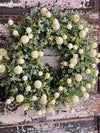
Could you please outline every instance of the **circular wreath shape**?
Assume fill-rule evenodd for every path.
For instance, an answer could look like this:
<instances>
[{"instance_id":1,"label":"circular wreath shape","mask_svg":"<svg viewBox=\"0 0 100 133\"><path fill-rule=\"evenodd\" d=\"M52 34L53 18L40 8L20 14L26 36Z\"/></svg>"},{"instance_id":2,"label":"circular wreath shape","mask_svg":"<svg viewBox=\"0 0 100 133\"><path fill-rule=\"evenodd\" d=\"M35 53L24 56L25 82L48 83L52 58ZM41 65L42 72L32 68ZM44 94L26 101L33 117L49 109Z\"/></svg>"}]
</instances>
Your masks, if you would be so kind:
<instances>
[{"instance_id":1,"label":"circular wreath shape","mask_svg":"<svg viewBox=\"0 0 100 133\"><path fill-rule=\"evenodd\" d=\"M5 36L8 43L0 48L0 75L6 75L2 80L1 86L4 86L6 94L10 96L5 100L7 107L13 106L17 107L18 106L22 106L24 110L29 110L34 108L39 116L43 115L47 112L51 112L55 110L60 106L64 105L69 112L74 114L74 109L75 105L83 100L87 100L89 97L89 93L94 87L98 74L98 69L97 65L99 62L100 53L97 53L95 49L97 46L96 37L92 35L92 26L88 25L86 21L80 19L79 13L72 10L61 11L61 9L57 8L51 11L51 12L45 7L41 9L34 7L30 14L26 14L20 21L14 24L13 20L9 20L6 26L9 30L10 34ZM52 68L48 65L43 66L42 61L41 63L40 58L44 56L43 49L46 45L51 48L56 49L57 53L59 56L60 68L58 69Z\"/></svg>"}]
</instances>

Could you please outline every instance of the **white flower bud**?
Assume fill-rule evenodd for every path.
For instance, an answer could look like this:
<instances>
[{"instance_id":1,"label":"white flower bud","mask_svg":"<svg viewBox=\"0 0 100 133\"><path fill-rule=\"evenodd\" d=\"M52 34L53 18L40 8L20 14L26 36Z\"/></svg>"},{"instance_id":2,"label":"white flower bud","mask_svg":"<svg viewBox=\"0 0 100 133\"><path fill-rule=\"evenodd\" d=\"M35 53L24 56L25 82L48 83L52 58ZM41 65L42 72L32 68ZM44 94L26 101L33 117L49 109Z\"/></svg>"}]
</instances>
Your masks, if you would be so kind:
<instances>
[{"instance_id":1,"label":"white flower bud","mask_svg":"<svg viewBox=\"0 0 100 133\"><path fill-rule=\"evenodd\" d=\"M97 53L97 57L100 58L100 53Z\"/></svg>"},{"instance_id":2,"label":"white flower bud","mask_svg":"<svg viewBox=\"0 0 100 133\"><path fill-rule=\"evenodd\" d=\"M58 98L60 95L57 91L54 95L55 98Z\"/></svg>"},{"instance_id":3,"label":"white flower bud","mask_svg":"<svg viewBox=\"0 0 100 133\"><path fill-rule=\"evenodd\" d=\"M91 88L91 84L87 83L89 84L86 84L86 88L89 89Z\"/></svg>"},{"instance_id":4,"label":"white flower bud","mask_svg":"<svg viewBox=\"0 0 100 133\"><path fill-rule=\"evenodd\" d=\"M61 37L56 37L56 43L59 45L63 44L63 38Z\"/></svg>"},{"instance_id":5,"label":"white flower bud","mask_svg":"<svg viewBox=\"0 0 100 133\"><path fill-rule=\"evenodd\" d=\"M22 67L18 65L18 67L17 65L14 69L14 73L17 74L21 74L23 71Z\"/></svg>"},{"instance_id":6,"label":"white flower bud","mask_svg":"<svg viewBox=\"0 0 100 133\"><path fill-rule=\"evenodd\" d=\"M71 64L76 65L77 63L77 58L72 58L70 61Z\"/></svg>"},{"instance_id":7,"label":"white flower bud","mask_svg":"<svg viewBox=\"0 0 100 133\"><path fill-rule=\"evenodd\" d=\"M19 34L17 30L14 30L12 34L14 35L12 36L19 36Z\"/></svg>"},{"instance_id":8,"label":"white flower bud","mask_svg":"<svg viewBox=\"0 0 100 133\"><path fill-rule=\"evenodd\" d=\"M31 86L28 86L24 89L28 92L31 90Z\"/></svg>"},{"instance_id":9,"label":"white flower bud","mask_svg":"<svg viewBox=\"0 0 100 133\"><path fill-rule=\"evenodd\" d=\"M73 56L74 58L78 58L78 54L74 54Z\"/></svg>"},{"instance_id":10,"label":"white flower bud","mask_svg":"<svg viewBox=\"0 0 100 133\"><path fill-rule=\"evenodd\" d=\"M78 29L81 30L84 28L82 24L78 26Z\"/></svg>"},{"instance_id":11,"label":"white flower bud","mask_svg":"<svg viewBox=\"0 0 100 133\"><path fill-rule=\"evenodd\" d=\"M28 38L31 39L33 38L33 34L28 34Z\"/></svg>"},{"instance_id":12,"label":"white flower bud","mask_svg":"<svg viewBox=\"0 0 100 133\"><path fill-rule=\"evenodd\" d=\"M74 114L75 110L73 109L71 109L70 112L72 114Z\"/></svg>"},{"instance_id":13,"label":"white flower bud","mask_svg":"<svg viewBox=\"0 0 100 133\"><path fill-rule=\"evenodd\" d=\"M50 104L54 105L56 102L54 99L50 101Z\"/></svg>"},{"instance_id":14,"label":"white flower bud","mask_svg":"<svg viewBox=\"0 0 100 133\"><path fill-rule=\"evenodd\" d=\"M39 51L38 54L39 57L43 57L44 55L45 54L41 51Z\"/></svg>"},{"instance_id":15,"label":"white flower bud","mask_svg":"<svg viewBox=\"0 0 100 133\"><path fill-rule=\"evenodd\" d=\"M31 33L32 31L33 30L29 27L27 27L26 30L27 33Z\"/></svg>"},{"instance_id":16,"label":"white flower bud","mask_svg":"<svg viewBox=\"0 0 100 133\"><path fill-rule=\"evenodd\" d=\"M80 82L82 79L82 75L81 74L77 74L75 77L76 81Z\"/></svg>"},{"instance_id":17,"label":"white flower bud","mask_svg":"<svg viewBox=\"0 0 100 133\"><path fill-rule=\"evenodd\" d=\"M69 49L72 49L73 48L73 44L69 43L68 46Z\"/></svg>"},{"instance_id":18,"label":"white flower bud","mask_svg":"<svg viewBox=\"0 0 100 133\"><path fill-rule=\"evenodd\" d=\"M59 86L58 89L59 91L63 91L64 88L61 86Z\"/></svg>"},{"instance_id":19,"label":"white flower bud","mask_svg":"<svg viewBox=\"0 0 100 133\"><path fill-rule=\"evenodd\" d=\"M65 60L63 63L63 66L67 66L68 64Z\"/></svg>"},{"instance_id":20,"label":"white flower bud","mask_svg":"<svg viewBox=\"0 0 100 133\"><path fill-rule=\"evenodd\" d=\"M46 73L45 77L47 78L45 79L49 79L50 77L50 73Z\"/></svg>"},{"instance_id":21,"label":"white flower bud","mask_svg":"<svg viewBox=\"0 0 100 133\"><path fill-rule=\"evenodd\" d=\"M96 42L94 42L93 47L94 48L96 48L98 46Z\"/></svg>"},{"instance_id":22,"label":"white flower bud","mask_svg":"<svg viewBox=\"0 0 100 133\"><path fill-rule=\"evenodd\" d=\"M40 88L42 87L42 82L40 80L36 80L34 83L34 87L39 89Z\"/></svg>"},{"instance_id":23,"label":"white flower bud","mask_svg":"<svg viewBox=\"0 0 100 133\"><path fill-rule=\"evenodd\" d=\"M24 98L25 97L21 94L20 94L16 96L16 101L19 102L23 102Z\"/></svg>"},{"instance_id":24,"label":"white flower bud","mask_svg":"<svg viewBox=\"0 0 100 133\"><path fill-rule=\"evenodd\" d=\"M39 55L38 51L34 50L36 51L32 51L31 54L32 58L36 58L34 59L38 58L38 53Z\"/></svg>"},{"instance_id":25,"label":"white flower bud","mask_svg":"<svg viewBox=\"0 0 100 133\"><path fill-rule=\"evenodd\" d=\"M79 102L79 97L75 95L72 97L72 103L75 104Z\"/></svg>"},{"instance_id":26,"label":"white flower bud","mask_svg":"<svg viewBox=\"0 0 100 133\"><path fill-rule=\"evenodd\" d=\"M79 49L79 54L82 54L83 53L83 49Z\"/></svg>"},{"instance_id":27,"label":"white flower bud","mask_svg":"<svg viewBox=\"0 0 100 133\"><path fill-rule=\"evenodd\" d=\"M42 110L42 114L45 114L46 112L43 108Z\"/></svg>"},{"instance_id":28,"label":"white flower bud","mask_svg":"<svg viewBox=\"0 0 100 133\"><path fill-rule=\"evenodd\" d=\"M2 56L6 56L7 55L7 51L5 49L1 48L0 49L0 55Z\"/></svg>"},{"instance_id":29,"label":"white flower bud","mask_svg":"<svg viewBox=\"0 0 100 133\"><path fill-rule=\"evenodd\" d=\"M11 99L7 99L6 102L7 105L11 104Z\"/></svg>"},{"instance_id":30,"label":"white flower bud","mask_svg":"<svg viewBox=\"0 0 100 133\"><path fill-rule=\"evenodd\" d=\"M32 98L33 101L36 101L37 100L37 96L34 95Z\"/></svg>"},{"instance_id":31,"label":"white flower bud","mask_svg":"<svg viewBox=\"0 0 100 133\"><path fill-rule=\"evenodd\" d=\"M96 64L91 64L91 67L94 68L96 67Z\"/></svg>"},{"instance_id":32,"label":"white flower bud","mask_svg":"<svg viewBox=\"0 0 100 133\"><path fill-rule=\"evenodd\" d=\"M42 114L42 111L40 109L37 113L39 117L40 116L41 118Z\"/></svg>"},{"instance_id":33,"label":"white flower bud","mask_svg":"<svg viewBox=\"0 0 100 133\"><path fill-rule=\"evenodd\" d=\"M70 108L69 104L68 104L64 107L68 110L70 109Z\"/></svg>"},{"instance_id":34,"label":"white flower bud","mask_svg":"<svg viewBox=\"0 0 100 133\"><path fill-rule=\"evenodd\" d=\"M86 32L90 31L89 30L87 27L83 30Z\"/></svg>"},{"instance_id":35,"label":"white flower bud","mask_svg":"<svg viewBox=\"0 0 100 133\"><path fill-rule=\"evenodd\" d=\"M51 15L50 11L46 11L45 15L48 19L49 17L50 19Z\"/></svg>"},{"instance_id":36,"label":"white flower bud","mask_svg":"<svg viewBox=\"0 0 100 133\"><path fill-rule=\"evenodd\" d=\"M10 26L13 25L13 20L8 20L8 23Z\"/></svg>"},{"instance_id":37,"label":"white flower bud","mask_svg":"<svg viewBox=\"0 0 100 133\"><path fill-rule=\"evenodd\" d=\"M17 61L18 64L24 64L25 62L26 61L22 58L19 58Z\"/></svg>"},{"instance_id":38,"label":"white flower bud","mask_svg":"<svg viewBox=\"0 0 100 133\"><path fill-rule=\"evenodd\" d=\"M83 95L84 100L88 100L89 96L89 95L86 91Z\"/></svg>"},{"instance_id":39,"label":"white flower bud","mask_svg":"<svg viewBox=\"0 0 100 133\"><path fill-rule=\"evenodd\" d=\"M77 50L78 48L78 46L77 45L73 45L73 49Z\"/></svg>"},{"instance_id":40,"label":"white flower bud","mask_svg":"<svg viewBox=\"0 0 100 133\"><path fill-rule=\"evenodd\" d=\"M79 21L80 19L79 15L74 15L73 19L75 23Z\"/></svg>"},{"instance_id":41,"label":"white flower bud","mask_svg":"<svg viewBox=\"0 0 100 133\"><path fill-rule=\"evenodd\" d=\"M14 100L14 97L10 97L11 102L15 101Z\"/></svg>"},{"instance_id":42,"label":"white flower bud","mask_svg":"<svg viewBox=\"0 0 100 133\"><path fill-rule=\"evenodd\" d=\"M96 61L94 62L98 64L99 63L99 59L97 58L96 57L94 61Z\"/></svg>"},{"instance_id":43,"label":"white flower bud","mask_svg":"<svg viewBox=\"0 0 100 133\"><path fill-rule=\"evenodd\" d=\"M80 88L82 92L86 92L86 88L82 86L81 88Z\"/></svg>"},{"instance_id":44,"label":"white flower bud","mask_svg":"<svg viewBox=\"0 0 100 133\"><path fill-rule=\"evenodd\" d=\"M97 69L95 72L95 76L98 76L99 72Z\"/></svg>"},{"instance_id":45,"label":"white flower bud","mask_svg":"<svg viewBox=\"0 0 100 133\"><path fill-rule=\"evenodd\" d=\"M25 81L27 81L28 77L25 75L21 78Z\"/></svg>"},{"instance_id":46,"label":"white flower bud","mask_svg":"<svg viewBox=\"0 0 100 133\"><path fill-rule=\"evenodd\" d=\"M44 16L48 10L46 8L42 8L41 10L41 14Z\"/></svg>"},{"instance_id":47,"label":"white flower bud","mask_svg":"<svg viewBox=\"0 0 100 133\"><path fill-rule=\"evenodd\" d=\"M28 36L24 35L21 37L21 41L23 44L27 44L29 41L29 40Z\"/></svg>"},{"instance_id":48,"label":"white flower bud","mask_svg":"<svg viewBox=\"0 0 100 133\"><path fill-rule=\"evenodd\" d=\"M68 84L71 84L72 81L71 78L68 78L67 81Z\"/></svg>"},{"instance_id":49,"label":"white flower bud","mask_svg":"<svg viewBox=\"0 0 100 133\"><path fill-rule=\"evenodd\" d=\"M2 55L0 55L0 60L2 60Z\"/></svg>"},{"instance_id":50,"label":"white flower bud","mask_svg":"<svg viewBox=\"0 0 100 133\"><path fill-rule=\"evenodd\" d=\"M91 73L90 69L86 69L86 74L90 74Z\"/></svg>"},{"instance_id":51,"label":"white flower bud","mask_svg":"<svg viewBox=\"0 0 100 133\"><path fill-rule=\"evenodd\" d=\"M0 73L4 73L6 70L6 69L5 65L1 64L0 65Z\"/></svg>"},{"instance_id":52,"label":"white flower bud","mask_svg":"<svg viewBox=\"0 0 100 133\"><path fill-rule=\"evenodd\" d=\"M79 34L80 38L84 38L86 35L86 33L83 29L82 32L81 30Z\"/></svg>"},{"instance_id":53,"label":"white flower bud","mask_svg":"<svg viewBox=\"0 0 100 133\"><path fill-rule=\"evenodd\" d=\"M40 70L38 73L39 76L42 76L43 74L42 70L41 72Z\"/></svg>"},{"instance_id":54,"label":"white flower bud","mask_svg":"<svg viewBox=\"0 0 100 133\"><path fill-rule=\"evenodd\" d=\"M92 50L91 49L90 54L91 57L95 57L97 55L97 51L96 50Z\"/></svg>"},{"instance_id":55,"label":"white flower bud","mask_svg":"<svg viewBox=\"0 0 100 133\"><path fill-rule=\"evenodd\" d=\"M68 23L70 24L67 24L67 29L71 29L72 28L72 24Z\"/></svg>"},{"instance_id":56,"label":"white flower bud","mask_svg":"<svg viewBox=\"0 0 100 133\"><path fill-rule=\"evenodd\" d=\"M69 68L74 68L74 64L70 63L72 64L69 64Z\"/></svg>"},{"instance_id":57,"label":"white flower bud","mask_svg":"<svg viewBox=\"0 0 100 133\"><path fill-rule=\"evenodd\" d=\"M67 35L64 34L62 37L65 41L67 39Z\"/></svg>"}]
</instances>

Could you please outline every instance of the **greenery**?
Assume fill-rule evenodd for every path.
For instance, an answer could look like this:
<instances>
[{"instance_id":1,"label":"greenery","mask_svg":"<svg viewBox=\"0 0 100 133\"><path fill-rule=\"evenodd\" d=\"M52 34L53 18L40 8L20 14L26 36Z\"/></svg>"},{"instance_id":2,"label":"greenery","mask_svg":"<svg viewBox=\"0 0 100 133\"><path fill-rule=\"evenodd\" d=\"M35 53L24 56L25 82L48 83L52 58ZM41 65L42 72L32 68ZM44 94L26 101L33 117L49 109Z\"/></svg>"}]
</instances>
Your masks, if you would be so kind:
<instances>
[{"instance_id":1,"label":"greenery","mask_svg":"<svg viewBox=\"0 0 100 133\"><path fill-rule=\"evenodd\" d=\"M7 44L0 49L0 75L6 75L2 80L1 86L4 86L6 94L11 96L5 102L7 106L17 106L22 105L24 110L35 109L40 116L46 113L46 111L51 112L59 106L64 105L72 113L74 113L74 107L79 101L86 100L90 97L88 93L94 88L98 74L98 69L97 65L99 61L100 54L96 52L95 48L97 47L96 37L92 35L92 26L88 25L86 21L79 18L79 13L72 10L63 11L59 8L54 9L50 12L48 9L44 8L40 9L36 7L32 8L32 9L30 14L26 14L21 20L14 24L13 20L9 20L6 26L10 32L9 36L5 36ZM56 69L52 68L48 65L44 66L40 60L43 55L43 49L46 45L53 49L55 48L59 57L59 62L60 68L56 70Z\"/></svg>"}]
</instances>

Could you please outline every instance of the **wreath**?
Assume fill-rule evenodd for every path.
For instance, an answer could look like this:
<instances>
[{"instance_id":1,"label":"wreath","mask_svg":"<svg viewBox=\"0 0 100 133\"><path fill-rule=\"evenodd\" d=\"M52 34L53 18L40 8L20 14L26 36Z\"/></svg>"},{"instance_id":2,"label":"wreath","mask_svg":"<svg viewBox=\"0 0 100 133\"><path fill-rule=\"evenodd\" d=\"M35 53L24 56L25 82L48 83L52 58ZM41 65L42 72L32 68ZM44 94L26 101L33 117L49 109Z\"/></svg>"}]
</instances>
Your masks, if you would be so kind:
<instances>
[{"instance_id":1,"label":"wreath","mask_svg":"<svg viewBox=\"0 0 100 133\"><path fill-rule=\"evenodd\" d=\"M5 35L6 45L1 46L0 51L0 76L3 76L1 83L1 87L5 86L5 91L8 96L10 96L6 99L5 103L7 107L15 106L14 107L22 106L24 110L28 110L33 109L37 110L37 114L40 116L44 115L47 111L51 112L55 110L62 105L66 107L70 112L70 113L74 113L74 108L77 103L89 99L89 93L94 87L98 74L98 69L97 65L99 62L100 53L97 53L95 49L97 46L97 38L92 35L92 26L87 24L87 22L81 19L79 15L80 15L77 11L69 10L63 11L59 8L56 8L50 12L48 9L44 8L40 9L36 7L31 9L30 14L27 14L23 17L16 24L10 19L6 25L10 32L9 35ZM51 49L55 49L59 58L59 68L57 69L50 67L48 64L44 66L40 59L44 57L43 48L47 45Z\"/></svg>"}]
</instances>

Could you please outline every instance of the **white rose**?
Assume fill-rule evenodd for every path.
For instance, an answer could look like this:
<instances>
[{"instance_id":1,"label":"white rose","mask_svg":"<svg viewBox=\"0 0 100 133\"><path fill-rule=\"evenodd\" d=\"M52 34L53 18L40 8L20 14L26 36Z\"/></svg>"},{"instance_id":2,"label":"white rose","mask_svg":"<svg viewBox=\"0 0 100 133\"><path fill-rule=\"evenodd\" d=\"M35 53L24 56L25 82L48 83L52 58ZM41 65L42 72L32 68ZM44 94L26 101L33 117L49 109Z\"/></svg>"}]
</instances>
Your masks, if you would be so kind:
<instances>
[{"instance_id":1,"label":"white rose","mask_svg":"<svg viewBox=\"0 0 100 133\"><path fill-rule=\"evenodd\" d=\"M4 73L6 70L6 69L5 65L1 64L0 67L0 73Z\"/></svg>"},{"instance_id":2,"label":"white rose","mask_svg":"<svg viewBox=\"0 0 100 133\"><path fill-rule=\"evenodd\" d=\"M0 49L0 55L2 56L6 56L7 55L7 51L5 49L1 48Z\"/></svg>"},{"instance_id":3,"label":"white rose","mask_svg":"<svg viewBox=\"0 0 100 133\"><path fill-rule=\"evenodd\" d=\"M63 91L64 88L61 86L59 86L58 89L59 91Z\"/></svg>"},{"instance_id":4,"label":"white rose","mask_svg":"<svg viewBox=\"0 0 100 133\"><path fill-rule=\"evenodd\" d=\"M63 44L63 38L61 37L56 37L56 43L59 45Z\"/></svg>"},{"instance_id":5,"label":"white rose","mask_svg":"<svg viewBox=\"0 0 100 133\"><path fill-rule=\"evenodd\" d=\"M47 98L47 97L44 93L41 98L42 100L46 100Z\"/></svg>"},{"instance_id":6,"label":"white rose","mask_svg":"<svg viewBox=\"0 0 100 133\"><path fill-rule=\"evenodd\" d=\"M63 63L63 66L67 66L68 64L65 60Z\"/></svg>"},{"instance_id":7,"label":"white rose","mask_svg":"<svg viewBox=\"0 0 100 133\"><path fill-rule=\"evenodd\" d=\"M21 78L25 81L27 81L28 77L25 75Z\"/></svg>"},{"instance_id":8,"label":"white rose","mask_svg":"<svg viewBox=\"0 0 100 133\"><path fill-rule=\"evenodd\" d=\"M97 69L95 72L95 76L98 76L99 72Z\"/></svg>"},{"instance_id":9,"label":"white rose","mask_svg":"<svg viewBox=\"0 0 100 133\"><path fill-rule=\"evenodd\" d=\"M58 98L60 95L57 91L54 95L55 98Z\"/></svg>"},{"instance_id":10,"label":"white rose","mask_svg":"<svg viewBox=\"0 0 100 133\"><path fill-rule=\"evenodd\" d=\"M73 56L74 58L78 58L78 54L74 54Z\"/></svg>"},{"instance_id":11,"label":"white rose","mask_svg":"<svg viewBox=\"0 0 100 133\"><path fill-rule=\"evenodd\" d=\"M91 57L95 57L97 55L97 51L96 50L92 50L91 49L90 54Z\"/></svg>"},{"instance_id":12,"label":"white rose","mask_svg":"<svg viewBox=\"0 0 100 133\"><path fill-rule=\"evenodd\" d=\"M96 61L94 62L98 64L99 63L99 59L97 58L96 57L94 61Z\"/></svg>"},{"instance_id":13,"label":"white rose","mask_svg":"<svg viewBox=\"0 0 100 133\"><path fill-rule=\"evenodd\" d=\"M89 84L86 84L86 88L89 89L91 88L91 84L87 83Z\"/></svg>"},{"instance_id":14,"label":"white rose","mask_svg":"<svg viewBox=\"0 0 100 133\"><path fill-rule=\"evenodd\" d=\"M88 33L89 29L87 27L84 29L86 33L87 31Z\"/></svg>"},{"instance_id":15,"label":"white rose","mask_svg":"<svg viewBox=\"0 0 100 133\"><path fill-rule=\"evenodd\" d=\"M39 76L42 76L43 74L42 70L41 72L40 70L38 73Z\"/></svg>"},{"instance_id":16,"label":"white rose","mask_svg":"<svg viewBox=\"0 0 100 133\"><path fill-rule=\"evenodd\" d=\"M73 49L77 50L79 48L77 47L79 46L75 45L74 44Z\"/></svg>"},{"instance_id":17,"label":"white rose","mask_svg":"<svg viewBox=\"0 0 100 133\"><path fill-rule=\"evenodd\" d=\"M69 64L70 69L71 68L74 68L74 64L70 63L72 64Z\"/></svg>"},{"instance_id":18,"label":"white rose","mask_svg":"<svg viewBox=\"0 0 100 133\"><path fill-rule=\"evenodd\" d=\"M67 39L67 35L64 34L62 37L65 41Z\"/></svg>"},{"instance_id":19,"label":"white rose","mask_svg":"<svg viewBox=\"0 0 100 133\"><path fill-rule=\"evenodd\" d=\"M86 33L83 29L82 32L81 30L79 34L80 38L84 38L86 35Z\"/></svg>"},{"instance_id":20,"label":"white rose","mask_svg":"<svg viewBox=\"0 0 100 133\"><path fill-rule=\"evenodd\" d=\"M45 17L46 16L48 19L49 17L50 19L51 15L50 11L46 11Z\"/></svg>"},{"instance_id":21,"label":"white rose","mask_svg":"<svg viewBox=\"0 0 100 133\"><path fill-rule=\"evenodd\" d=\"M32 58L38 58L38 53L39 55L38 51L34 50L36 51L32 51L31 54Z\"/></svg>"},{"instance_id":22,"label":"white rose","mask_svg":"<svg viewBox=\"0 0 100 133\"><path fill-rule=\"evenodd\" d=\"M84 100L88 100L89 96L89 95L86 91L83 95Z\"/></svg>"},{"instance_id":23,"label":"white rose","mask_svg":"<svg viewBox=\"0 0 100 133\"><path fill-rule=\"evenodd\" d=\"M58 22L55 26L53 23L53 30L58 30L60 28L60 24Z\"/></svg>"},{"instance_id":24,"label":"white rose","mask_svg":"<svg viewBox=\"0 0 100 133\"><path fill-rule=\"evenodd\" d=\"M67 24L67 29L71 29L72 28L72 24L68 23L70 24Z\"/></svg>"},{"instance_id":25,"label":"white rose","mask_svg":"<svg viewBox=\"0 0 100 133\"><path fill-rule=\"evenodd\" d=\"M54 99L50 101L50 104L54 105L56 102Z\"/></svg>"},{"instance_id":26,"label":"white rose","mask_svg":"<svg viewBox=\"0 0 100 133\"><path fill-rule=\"evenodd\" d=\"M79 102L79 97L75 95L72 97L72 103L75 104Z\"/></svg>"},{"instance_id":27,"label":"white rose","mask_svg":"<svg viewBox=\"0 0 100 133\"><path fill-rule=\"evenodd\" d=\"M12 34L14 35L12 36L19 36L19 34L17 30L14 30Z\"/></svg>"},{"instance_id":28,"label":"white rose","mask_svg":"<svg viewBox=\"0 0 100 133\"><path fill-rule=\"evenodd\" d=\"M78 26L78 29L81 30L84 28L82 24Z\"/></svg>"},{"instance_id":29,"label":"white rose","mask_svg":"<svg viewBox=\"0 0 100 133\"><path fill-rule=\"evenodd\" d=\"M34 83L34 87L39 89L40 88L42 87L42 82L40 80L36 80Z\"/></svg>"},{"instance_id":30,"label":"white rose","mask_svg":"<svg viewBox=\"0 0 100 133\"><path fill-rule=\"evenodd\" d=\"M97 57L100 58L100 53L97 53Z\"/></svg>"},{"instance_id":31,"label":"white rose","mask_svg":"<svg viewBox=\"0 0 100 133\"><path fill-rule=\"evenodd\" d=\"M96 82L96 80L94 78L92 81L92 84L95 84Z\"/></svg>"},{"instance_id":32,"label":"white rose","mask_svg":"<svg viewBox=\"0 0 100 133\"><path fill-rule=\"evenodd\" d=\"M41 10L41 14L44 16L48 10L46 8L42 8Z\"/></svg>"},{"instance_id":33,"label":"white rose","mask_svg":"<svg viewBox=\"0 0 100 133\"><path fill-rule=\"evenodd\" d=\"M86 92L86 88L82 86L81 88L80 88L82 92Z\"/></svg>"},{"instance_id":34,"label":"white rose","mask_svg":"<svg viewBox=\"0 0 100 133\"><path fill-rule=\"evenodd\" d=\"M2 60L2 55L0 55L0 60Z\"/></svg>"},{"instance_id":35,"label":"white rose","mask_svg":"<svg viewBox=\"0 0 100 133\"><path fill-rule=\"evenodd\" d=\"M72 108L70 111L71 114L74 114L75 110Z\"/></svg>"},{"instance_id":36,"label":"white rose","mask_svg":"<svg viewBox=\"0 0 100 133\"><path fill-rule=\"evenodd\" d=\"M49 79L50 77L50 73L46 73L45 77L47 78L45 79Z\"/></svg>"},{"instance_id":37,"label":"white rose","mask_svg":"<svg viewBox=\"0 0 100 133\"><path fill-rule=\"evenodd\" d=\"M26 30L27 33L31 33L32 31L33 30L29 27L27 27Z\"/></svg>"},{"instance_id":38,"label":"white rose","mask_svg":"<svg viewBox=\"0 0 100 133\"><path fill-rule=\"evenodd\" d=\"M42 114L42 111L40 109L37 113L39 117L40 116L41 118Z\"/></svg>"},{"instance_id":39,"label":"white rose","mask_svg":"<svg viewBox=\"0 0 100 133\"><path fill-rule=\"evenodd\" d=\"M40 52L39 50L38 55L40 57L44 56L44 54L41 50Z\"/></svg>"},{"instance_id":40,"label":"white rose","mask_svg":"<svg viewBox=\"0 0 100 133\"><path fill-rule=\"evenodd\" d=\"M71 78L68 78L67 81L68 84L71 84L72 81Z\"/></svg>"},{"instance_id":41,"label":"white rose","mask_svg":"<svg viewBox=\"0 0 100 133\"><path fill-rule=\"evenodd\" d=\"M47 103L47 99L45 99L41 98L40 101L41 104L44 105Z\"/></svg>"},{"instance_id":42,"label":"white rose","mask_svg":"<svg viewBox=\"0 0 100 133\"><path fill-rule=\"evenodd\" d=\"M24 111L28 110L29 108L29 104L23 104L22 107Z\"/></svg>"},{"instance_id":43,"label":"white rose","mask_svg":"<svg viewBox=\"0 0 100 133\"><path fill-rule=\"evenodd\" d=\"M23 44L27 44L29 41L29 40L28 36L24 35L21 37L21 41Z\"/></svg>"},{"instance_id":44,"label":"white rose","mask_svg":"<svg viewBox=\"0 0 100 133\"><path fill-rule=\"evenodd\" d=\"M86 69L86 74L90 74L91 73L90 69Z\"/></svg>"},{"instance_id":45,"label":"white rose","mask_svg":"<svg viewBox=\"0 0 100 133\"><path fill-rule=\"evenodd\" d=\"M79 49L79 54L82 54L83 53L83 49Z\"/></svg>"},{"instance_id":46,"label":"white rose","mask_svg":"<svg viewBox=\"0 0 100 133\"><path fill-rule=\"evenodd\" d=\"M15 101L14 100L14 97L10 97L11 102Z\"/></svg>"},{"instance_id":47,"label":"white rose","mask_svg":"<svg viewBox=\"0 0 100 133\"><path fill-rule=\"evenodd\" d=\"M33 34L28 34L28 38L31 39L33 38Z\"/></svg>"},{"instance_id":48,"label":"white rose","mask_svg":"<svg viewBox=\"0 0 100 133\"><path fill-rule=\"evenodd\" d=\"M79 21L80 19L79 15L74 15L74 17L73 18L75 23Z\"/></svg>"},{"instance_id":49,"label":"white rose","mask_svg":"<svg viewBox=\"0 0 100 133\"><path fill-rule=\"evenodd\" d=\"M17 65L14 69L14 73L17 74L21 74L23 71L22 67L18 65L18 67Z\"/></svg>"},{"instance_id":50,"label":"white rose","mask_svg":"<svg viewBox=\"0 0 100 133\"><path fill-rule=\"evenodd\" d=\"M76 65L77 63L77 58L72 58L70 61L70 63Z\"/></svg>"},{"instance_id":51,"label":"white rose","mask_svg":"<svg viewBox=\"0 0 100 133\"><path fill-rule=\"evenodd\" d=\"M81 74L77 74L75 77L76 81L80 82L82 79L82 75Z\"/></svg>"},{"instance_id":52,"label":"white rose","mask_svg":"<svg viewBox=\"0 0 100 133\"><path fill-rule=\"evenodd\" d=\"M36 101L37 100L37 96L34 95L32 98L33 101Z\"/></svg>"},{"instance_id":53,"label":"white rose","mask_svg":"<svg viewBox=\"0 0 100 133\"><path fill-rule=\"evenodd\" d=\"M31 86L28 86L24 89L28 92L31 90Z\"/></svg>"},{"instance_id":54,"label":"white rose","mask_svg":"<svg viewBox=\"0 0 100 133\"><path fill-rule=\"evenodd\" d=\"M24 98L25 97L21 94L20 94L16 96L16 101L19 102L23 102Z\"/></svg>"},{"instance_id":55,"label":"white rose","mask_svg":"<svg viewBox=\"0 0 100 133\"><path fill-rule=\"evenodd\" d=\"M96 67L96 64L91 64L91 67L94 68Z\"/></svg>"},{"instance_id":56,"label":"white rose","mask_svg":"<svg viewBox=\"0 0 100 133\"><path fill-rule=\"evenodd\" d=\"M24 64L25 62L26 61L22 58L19 58L17 61L18 64Z\"/></svg>"},{"instance_id":57,"label":"white rose","mask_svg":"<svg viewBox=\"0 0 100 133\"><path fill-rule=\"evenodd\" d=\"M10 26L13 25L13 20L8 20L8 23Z\"/></svg>"},{"instance_id":58,"label":"white rose","mask_svg":"<svg viewBox=\"0 0 100 133\"><path fill-rule=\"evenodd\" d=\"M94 48L96 48L98 46L96 42L94 42L93 47Z\"/></svg>"},{"instance_id":59,"label":"white rose","mask_svg":"<svg viewBox=\"0 0 100 133\"><path fill-rule=\"evenodd\" d=\"M11 99L7 99L6 102L6 104L9 104L7 105L11 104Z\"/></svg>"},{"instance_id":60,"label":"white rose","mask_svg":"<svg viewBox=\"0 0 100 133\"><path fill-rule=\"evenodd\" d=\"M73 44L71 43L69 43L68 46L69 49L72 49L73 48Z\"/></svg>"}]
</instances>

